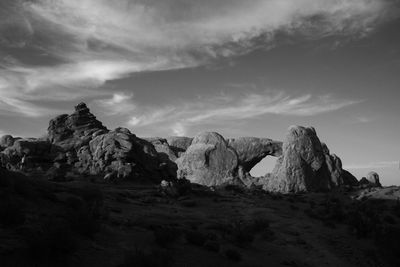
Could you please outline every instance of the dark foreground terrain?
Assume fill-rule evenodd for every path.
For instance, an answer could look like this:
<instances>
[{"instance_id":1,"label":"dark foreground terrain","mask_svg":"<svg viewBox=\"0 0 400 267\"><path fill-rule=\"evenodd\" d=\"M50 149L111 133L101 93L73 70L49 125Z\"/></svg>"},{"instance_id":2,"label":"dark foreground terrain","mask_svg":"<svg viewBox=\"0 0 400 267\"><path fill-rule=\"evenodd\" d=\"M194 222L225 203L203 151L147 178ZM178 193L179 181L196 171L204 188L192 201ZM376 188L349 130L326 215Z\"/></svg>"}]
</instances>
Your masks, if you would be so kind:
<instances>
[{"instance_id":1,"label":"dark foreground terrain","mask_svg":"<svg viewBox=\"0 0 400 267\"><path fill-rule=\"evenodd\" d=\"M374 199L366 195L358 200L352 200L350 192L319 194L289 195L270 194L256 189L242 189L234 186L212 189L184 184L166 188L152 185L127 183L119 184L108 184L95 178L77 178L72 182L52 183L37 175L30 177L1 170L0 183L0 266L9 266L342 266L399 266L400 244L400 203L391 199ZM384 193L395 195L399 192L398 188L392 188Z\"/></svg>"}]
</instances>

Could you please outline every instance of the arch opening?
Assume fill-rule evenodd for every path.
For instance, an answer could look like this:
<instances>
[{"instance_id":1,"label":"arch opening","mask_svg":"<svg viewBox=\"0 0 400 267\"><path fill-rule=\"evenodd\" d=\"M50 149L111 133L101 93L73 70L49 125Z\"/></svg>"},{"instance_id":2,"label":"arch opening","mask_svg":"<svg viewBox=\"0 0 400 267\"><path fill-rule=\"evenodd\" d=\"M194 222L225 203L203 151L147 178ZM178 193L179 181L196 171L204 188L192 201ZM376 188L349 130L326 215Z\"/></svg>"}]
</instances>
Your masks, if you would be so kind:
<instances>
[{"instance_id":1,"label":"arch opening","mask_svg":"<svg viewBox=\"0 0 400 267\"><path fill-rule=\"evenodd\" d=\"M276 164L278 157L271 156L267 156L264 158L251 169L250 172L251 176L255 177L259 177L264 176L268 173L272 173L273 170Z\"/></svg>"}]
</instances>

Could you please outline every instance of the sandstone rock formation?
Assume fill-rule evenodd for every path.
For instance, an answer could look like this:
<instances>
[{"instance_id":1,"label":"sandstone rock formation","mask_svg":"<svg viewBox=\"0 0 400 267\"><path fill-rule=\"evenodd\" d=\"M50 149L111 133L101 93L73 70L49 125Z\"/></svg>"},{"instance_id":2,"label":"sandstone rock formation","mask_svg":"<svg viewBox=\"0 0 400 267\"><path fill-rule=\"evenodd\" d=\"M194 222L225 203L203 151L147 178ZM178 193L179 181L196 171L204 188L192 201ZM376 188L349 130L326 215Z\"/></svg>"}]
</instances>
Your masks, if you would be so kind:
<instances>
[{"instance_id":1,"label":"sandstone rock formation","mask_svg":"<svg viewBox=\"0 0 400 267\"><path fill-rule=\"evenodd\" d=\"M175 177L176 175L177 170L177 166L175 162L177 158L177 157L176 153L172 150L168 143L166 139L155 137L151 138L144 138L144 139L152 144L155 148L158 154L158 156L161 162L167 169L170 177Z\"/></svg>"},{"instance_id":2,"label":"sandstone rock formation","mask_svg":"<svg viewBox=\"0 0 400 267\"><path fill-rule=\"evenodd\" d=\"M9 135L5 135L0 138L0 148L3 149L4 149L13 145L15 140L15 138L13 136Z\"/></svg>"},{"instance_id":3,"label":"sandstone rock formation","mask_svg":"<svg viewBox=\"0 0 400 267\"><path fill-rule=\"evenodd\" d=\"M377 173L373 171L372 171L368 173L366 177L367 180L371 186L381 187L380 181L378 173Z\"/></svg>"},{"instance_id":4,"label":"sandstone rock formation","mask_svg":"<svg viewBox=\"0 0 400 267\"><path fill-rule=\"evenodd\" d=\"M314 128L311 127L291 126L283 144L283 154L278 160L272 174L267 175L264 180L258 179L262 183L264 189L268 191L274 191L283 193L298 192L321 191L327 191L336 187L349 186L356 186L358 183L357 179L350 173L342 168L342 163L340 158L334 154L331 155L329 150L325 143L321 143Z\"/></svg>"},{"instance_id":5,"label":"sandstone rock formation","mask_svg":"<svg viewBox=\"0 0 400 267\"><path fill-rule=\"evenodd\" d=\"M323 173L323 169L325 162L325 156L323 148L314 128L307 128L299 126L291 126L283 144L283 155L279 158L270 178L265 179L263 188L268 191L275 191L285 193L296 192L319 191L326 191L331 188L330 179Z\"/></svg>"},{"instance_id":6,"label":"sandstone rock formation","mask_svg":"<svg viewBox=\"0 0 400 267\"><path fill-rule=\"evenodd\" d=\"M90 111L87 107L85 103L79 103L75 108L75 112L70 115L65 114L58 116L50 121L48 129L48 137L51 143L66 151L73 149L78 149L83 146L88 144L92 137L105 133L108 131L106 127L102 125Z\"/></svg>"},{"instance_id":7,"label":"sandstone rock formation","mask_svg":"<svg viewBox=\"0 0 400 267\"><path fill-rule=\"evenodd\" d=\"M325 160L327 171L327 175L331 176L330 177L330 180L333 187L350 186L357 186L358 182L358 181L351 173L347 171L342 168L342 162L340 158L336 155L334 154L330 154L330 152L326 144L322 142L323 153L324 151L325 156Z\"/></svg>"},{"instance_id":8,"label":"sandstone rock formation","mask_svg":"<svg viewBox=\"0 0 400 267\"><path fill-rule=\"evenodd\" d=\"M104 175L108 173L113 173L121 179L126 178L131 179L140 177L156 181L163 179L168 179L176 177L176 172L170 170L171 166L167 165L151 143L137 137L125 128L118 128L113 131L109 131L90 111L84 103L81 103L75 107L75 112L70 115L61 115L50 121L48 132L48 138L53 146L53 150L59 152L54 161L70 165L73 168L80 173L85 173L95 175Z\"/></svg>"},{"instance_id":9,"label":"sandstone rock formation","mask_svg":"<svg viewBox=\"0 0 400 267\"><path fill-rule=\"evenodd\" d=\"M82 146L78 151L77 155L79 160L75 165L81 172L86 172L92 174L99 174L112 172L116 172L120 178L135 178L139 177L157 181L163 178L172 178L173 174L169 173L166 167L162 165L159 159L158 154L153 145L148 141L138 138L127 129L123 128L118 128L113 131L96 136L91 140L87 146Z\"/></svg>"},{"instance_id":10,"label":"sandstone rock formation","mask_svg":"<svg viewBox=\"0 0 400 267\"><path fill-rule=\"evenodd\" d=\"M166 138L166 139L172 151L175 153L176 157L180 157L188 148L191 144L193 140L193 138L187 137L173 136Z\"/></svg>"},{"instance_id":11,"label":"sandstone rock formation","mask_svg":"<svg viewBox=\"0 0 400 267\"><path fill-rule=\"evenodd\" d=\"M236 177L237 173L239 160L235 150L229 147L225 139L217 133L213 132L205 132L197 135L193 140L191 144L186 151L176 162L178 166L178 178L187 178L190 182L208 186L215 186L231 182Z\"/></svg>"},{"instance_id":12,"label":"sandstone rock formation","mask_svg":"<svg viewBox=\"0 0 400 267\"><path fill-rule=\"evenodd\" d=\"M1 166L16 167L24 156L33 167L65 173L77 172L82 174L107 175L114 177L131 179L146 178L156 182L178 178L186 178L192 182L208 186L215 186L230 183L240 184L245 186L262 185L265 190L286 193L291 192L324 191L337 187L357 184L356 178L342 168L341 159L334 154L330 154L328 147L320 142L314 129L296 126L290 128L284 143L265 138L245 137L225 140L220 134L213 132L201 133L194 138L184 137L153 138L141 139L125 128L120 128L110 131L93 115L84 103L79 103L71 115L64 114L52 119L49 124L47 138L35 139L21 139L7 135L0 138L0 154ZM266 156L280 157L272 174L257 178L251 177L250 170ZM379 175L370 174L369 183L379 185Z\"/></svg>"},{"instance_id":13,"label":"sandstone rock formation","mask_svg":"<svg viewBox=\"0 0 400 267\"><path fill-rule=\"evenodd\" d=\"M30 167L34 167L37 165L41 166L44 165L48 166L52 164L52 159L54 155L52 152L51 144L46 140L30 138L28 139L16 139L12 146L7 147L2 153L8 158L9 163L13 165L17 165L21 161L22 157L26 156L26 160Z\"/></svg>"},{"instance_id":14,"label":"sandstone rock formation","mask_svg":"<svg viewBox=\"0 0 400 267\"><path fill-rule=\"evenodd\" d=\"M233 148L237 153L239 160L239 164L242 168L244 172L249 173L251 169L263 159L267 156L272 156L277 157L281 156L282 152L282 142L276 141L271 140L266 138L246 137L239 137L241 138L229 139L227 141L229 146Z\"/></svg>"}]
</instances>

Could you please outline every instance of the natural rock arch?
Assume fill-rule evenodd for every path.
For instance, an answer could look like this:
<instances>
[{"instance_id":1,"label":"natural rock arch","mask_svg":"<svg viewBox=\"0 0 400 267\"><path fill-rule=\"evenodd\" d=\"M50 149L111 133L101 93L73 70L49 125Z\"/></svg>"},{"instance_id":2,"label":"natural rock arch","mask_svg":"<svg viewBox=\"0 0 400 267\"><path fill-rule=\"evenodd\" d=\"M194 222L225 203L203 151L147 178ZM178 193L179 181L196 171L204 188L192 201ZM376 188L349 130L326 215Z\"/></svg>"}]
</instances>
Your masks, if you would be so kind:
<instances>
[{"instance_id":1,"label":"natural rock arch","mask_svg":"<svg viewBox=\"0 0 400 267\"><path fill-rule=\"evenodd\" d=\"M229 146L233 148L237 152L239 159L239 163L242 167L244 171L249 172L257 164L268 155L277 157L281 156L282 152L282 142L272 140L267 138L247 137L240 137L238 138L233 138L227 140Z\"/></svg>"}]
</instances>

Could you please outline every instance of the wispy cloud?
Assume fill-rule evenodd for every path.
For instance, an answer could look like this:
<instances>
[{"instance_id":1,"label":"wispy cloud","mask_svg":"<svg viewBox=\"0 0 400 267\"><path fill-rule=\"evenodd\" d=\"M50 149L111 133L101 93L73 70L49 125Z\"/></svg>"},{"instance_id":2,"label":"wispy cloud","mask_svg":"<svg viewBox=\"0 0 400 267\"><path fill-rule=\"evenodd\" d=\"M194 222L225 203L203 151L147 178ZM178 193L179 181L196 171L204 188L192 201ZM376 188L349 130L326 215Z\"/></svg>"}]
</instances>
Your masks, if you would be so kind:
<instances>
[{"instance_id":1,"label":"wispy cloud","mask_svg":"<svg viewBox=\"0 0 400 267\"><path fill-rule=\"evenodd\" d=\"M188 127L195 125L229 123L229 122L255 118L269 114L297 116L311 116L340 109L358 103L362 101L344 100L340 100L328 95L315 97L311 95L306 95L295 97L290 96L283 93L276 93L268 91L263 94L250 94L231 96L225 95L212 98L202 98L195 102L188 102L173 106L138 108L136 112L142 112L130 118L128 125L136 127L144 127L153 125L157 125L157 127L170 129L170 133L181 135L185 134Z\"/></svg>"},{"instance_id":2,"label":"wispy cloud","mask_svg":"<svg viewBox=\"0 0 400 267\"><path fill-rule=\"evenodd\" d=\"M400 167L400 161L383 161L379 162L372 162L364 164L353 164L345 165L344 168L352 170L363 169L371 169L369 170L378 169L385 169L387 168L396 169Z\"/></svg>"},{"instance_id":3,"label":"wispy cloud","mask_svg":"<svg viewBox=\"0 0 400 267\"><path fill-rule=\"evenodd\" d=\"M135 72L162 70L191 67L205 64L216 57L229 57L245 53L257 47L270 47L274 45L275 33L283 31L303 36L307 38L317 38L333 34L348 35L364 35L382 20L387 18L387 12L390 8L390 1L378 0L373 1L367 0L340 1L332 0L255 0L250 2L239 0L189 0L185 1L177 0L152 1L138 0L58 0L15 1L5 0L0 4L0 45L21 48L25 47L38 49L45 55L55 59L58 63L49 65L42 63L38 65L31 65L14 60L0 60L0 95L3 99L0 105L1 112L13 106L16 111L23 115L31 114L26 110L18 110L19 105L9 105L13 101L25 101L35 115L46 112L31 101L40 98L62 101L96 95L110 96L110 93L102 95L97 91L90 91L109 81L122 78ZM305 114L312 111L300 109L296 111Z\"/></svg>"},{"instance_id":4,"label":"wispy cloud","mask_svg":"<svg viewBox=\"0 0 400 267\"><path fill-rule=\"evenodd\" d=\"M132 112L136 109L136 105L131 101L133 98L133 94L128 94L120 92L121 93L114 93L112 97L109 99L104 99L96 100L93 104L100 106L104 112L110 115L128 114Z\"/></svg>"}]
</instances>

